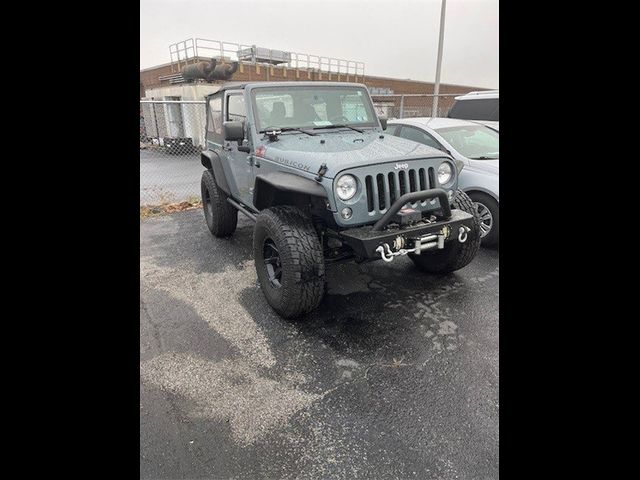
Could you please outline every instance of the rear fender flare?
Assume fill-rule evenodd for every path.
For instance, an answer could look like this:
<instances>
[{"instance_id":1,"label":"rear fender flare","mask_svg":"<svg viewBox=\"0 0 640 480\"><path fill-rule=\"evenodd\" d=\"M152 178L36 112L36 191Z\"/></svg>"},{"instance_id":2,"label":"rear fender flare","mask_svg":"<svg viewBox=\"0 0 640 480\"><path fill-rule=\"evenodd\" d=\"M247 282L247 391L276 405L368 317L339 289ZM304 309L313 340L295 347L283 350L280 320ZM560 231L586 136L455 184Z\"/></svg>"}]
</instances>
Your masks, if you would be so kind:
<instances>
[{"instance_id":1,"label":"rear fender flare","mask_svg":"<svg viewBox=\"0 0 640 480\"><path fill-rule=\"evenodd\" d=\"M222 189L227 195L232 195L225 176L220 156L214 150L206 150L201 152L201 162L204 167L213 171L215 180L218 187Z\"/></svg>"}]
</instances>

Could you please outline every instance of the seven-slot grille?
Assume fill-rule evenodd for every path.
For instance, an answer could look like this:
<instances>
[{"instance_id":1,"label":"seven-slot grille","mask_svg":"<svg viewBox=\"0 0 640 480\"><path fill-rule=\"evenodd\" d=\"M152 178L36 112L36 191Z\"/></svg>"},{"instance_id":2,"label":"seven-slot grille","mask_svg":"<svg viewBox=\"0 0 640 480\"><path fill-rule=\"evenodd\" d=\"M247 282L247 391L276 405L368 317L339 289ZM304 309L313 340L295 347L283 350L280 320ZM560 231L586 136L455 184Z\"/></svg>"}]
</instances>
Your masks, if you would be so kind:
<instances>
[{"instance_id":1,"label":"seven-slot grille","mask_svg":"<svg viewBox=\"0 0 640 480\"><path fill-rule=\"evenodd\" d=\"M428 168L410 169L405 171L391 172L386 174L368 175L365 178L368 212L383 212L391 206L397 198L406 193L427 190L436 186L433 166ZM412 203L414 208L419 204L426 207L427 201Z\"/></svg>"}]
</instances>

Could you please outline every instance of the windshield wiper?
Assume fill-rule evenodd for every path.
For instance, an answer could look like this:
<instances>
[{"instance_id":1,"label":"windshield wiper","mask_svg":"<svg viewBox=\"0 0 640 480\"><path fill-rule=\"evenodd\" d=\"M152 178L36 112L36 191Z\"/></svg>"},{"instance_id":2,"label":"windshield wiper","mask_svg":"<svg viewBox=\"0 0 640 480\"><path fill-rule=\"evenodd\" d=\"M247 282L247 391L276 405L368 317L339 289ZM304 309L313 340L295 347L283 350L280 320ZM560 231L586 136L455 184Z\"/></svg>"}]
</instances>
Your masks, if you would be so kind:
<instances>
[{"instance_id":1,"label":"windshield wiper","mask_svg":"<svg viewBox=\"0 0 640 480\"><path fill-rule=\"evenodd\" d=\"M360 133L364 133L364 130L357 128L344 124L335 124L333 125L328 125L324 126L314 127L313 130L321 129L336 128L348 128L352 130L356 131Z\"/></svg>"},{"instance_id":2,"label":"windshield wiper","mask_svg":"<svg viewBox=\"0 0 640 480\"><path fill-rule=\"evenodd\" d=\"M283 132L292 131L297 131L313 136L317 136L318 134L300 128L290 127L284 127L280 128L276 127L269 127L258 132L261 133L265 133L275 131Z\"/></svg>"},{"instance_id":3,"label":"windshield wiper","mask_svg":"<svg viewBox=\"0 0 640 480\"><path fill-rule=\"evenodd\" d=\"M471 159L480 160L497 159L500 157L486 156L479 156L477 157L468 157Z\"/></svg>"}]
</instances>

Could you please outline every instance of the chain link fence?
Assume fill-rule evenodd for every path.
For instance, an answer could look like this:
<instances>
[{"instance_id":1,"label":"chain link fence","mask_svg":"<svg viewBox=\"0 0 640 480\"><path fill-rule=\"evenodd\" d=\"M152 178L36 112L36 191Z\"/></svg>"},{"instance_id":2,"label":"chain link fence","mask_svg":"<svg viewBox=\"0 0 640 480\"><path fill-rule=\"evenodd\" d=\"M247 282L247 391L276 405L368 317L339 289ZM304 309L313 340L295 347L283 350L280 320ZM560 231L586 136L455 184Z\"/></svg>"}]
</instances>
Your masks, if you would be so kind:
<instances>
[{"instance_id":1,"label":"chain link fence","mask_svg":"<svg viewBox=\"0 0 640 480\"><path fill-rule=\"evenodd\" d=\"M200 179L203 169L200 160L200 153L204 146L205 118L205 101L180 101L140 101L140 205L155 205L185 201L192 201L200 197Z\"/></svg>"},{"instance_id":2,"label":"chain link fence","mask_svg":"<svg viewBox=\"0 0 640 480\"><path fill-rule=\"evenodd\" d=\"M204 101L183 101L176 99L162 101L146 100L140 101L140 205L156 205L188 201L193 202L200 199L200 180L203 168L200 162L200 151L206 147L204 138L206 111ZM376 112L380 115L386 115L389 119L426 116L431 116L433 104L434 95L372 95ZM453 103L454 97L461 94L443 94L438 96L438 116L444 117Z\"/></svg>"},{"instance_id":3,"label":"chain link fence","mask_svg":"<svg viewBox=\"0 0 640 480\"><path fill-rule=\"evenodd\" d=\"M428 94L387 94L383 95L372 95L372 97L376 111L380 115L386 115L390 119L394 119L416 117L431 117L433 112L433 103L436 95ZM461 93L455 94L438 94L438 117L446 117L449 110L453 104L455 97L463 94Z\"/></svg>"}]
</instances>

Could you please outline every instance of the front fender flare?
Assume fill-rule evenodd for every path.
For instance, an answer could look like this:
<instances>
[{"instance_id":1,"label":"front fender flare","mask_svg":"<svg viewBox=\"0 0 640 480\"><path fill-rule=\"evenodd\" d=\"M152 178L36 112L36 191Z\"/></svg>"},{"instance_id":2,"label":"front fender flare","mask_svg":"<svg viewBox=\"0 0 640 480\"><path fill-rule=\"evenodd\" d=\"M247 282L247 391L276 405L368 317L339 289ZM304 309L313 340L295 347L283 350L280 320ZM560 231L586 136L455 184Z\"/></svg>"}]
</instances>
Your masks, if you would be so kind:
<instances>
[{"instance_id":1,"label":"front fender flare","mask_svg":"<svg viewBox=\"0 0 640 480\"><path fill-rule=\"evenodd\" d=\"M270 173L257 175L255 181L253 196L253 202L256 209L261 210L273 206L286 204L290 202L292 198L311 197L327 198L327 193L324 187L315 181L292 173L282 172L272 172Z\"/></svg>"}]
</instances>

